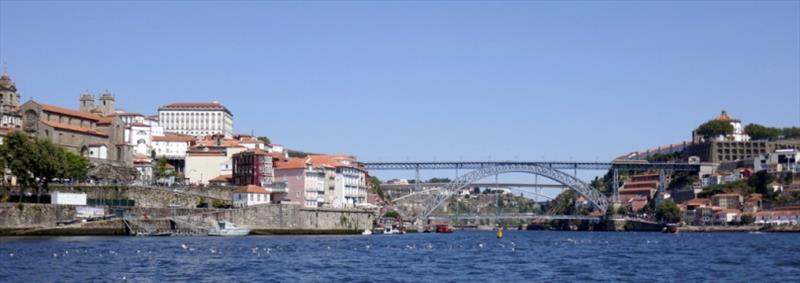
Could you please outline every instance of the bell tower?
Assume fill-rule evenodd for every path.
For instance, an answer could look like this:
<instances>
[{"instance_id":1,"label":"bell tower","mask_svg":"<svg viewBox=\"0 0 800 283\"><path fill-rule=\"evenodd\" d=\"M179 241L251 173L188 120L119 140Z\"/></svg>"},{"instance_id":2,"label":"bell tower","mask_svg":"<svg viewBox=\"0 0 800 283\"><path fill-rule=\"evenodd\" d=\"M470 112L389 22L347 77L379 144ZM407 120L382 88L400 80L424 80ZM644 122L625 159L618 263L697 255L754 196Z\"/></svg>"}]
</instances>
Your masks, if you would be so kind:
<instances>
[{"instance_id":1,"label":"bell tower","mask_svg":"<svg viewBox=\"0 0 800 283\"><path fill-rule=\"evenodd\" d=\"M20 96L17 92L17 89L14 82L11 79L7 72L4 69L2 76L0 76L0 112L7 113L16 112L19 105Z\"/></svg>"},{"instance_id":2,"label":"bell tower","mask_svg":"<svg viewBox=\"0 0 800 283\"><path fill-rule=\"evenodd\" d=\"M90 112L95 109L94 102L94 98L92 94L87 90L81 95L80 100L80 106L79 110L82 112Z\"/></svg>"},{"instance_id":3,"label":"bell tower","mask_svg":"<svg viewBox=\"0 0 800 283\"><path fill-rule=\"evenodd\" d=\"M106 89L102 94L100 97L99 102L99 106L101 111L103 115L107 115L112 114L116 111L115 104L115 99L113 95Z\"/></svg>"}]
</instances>

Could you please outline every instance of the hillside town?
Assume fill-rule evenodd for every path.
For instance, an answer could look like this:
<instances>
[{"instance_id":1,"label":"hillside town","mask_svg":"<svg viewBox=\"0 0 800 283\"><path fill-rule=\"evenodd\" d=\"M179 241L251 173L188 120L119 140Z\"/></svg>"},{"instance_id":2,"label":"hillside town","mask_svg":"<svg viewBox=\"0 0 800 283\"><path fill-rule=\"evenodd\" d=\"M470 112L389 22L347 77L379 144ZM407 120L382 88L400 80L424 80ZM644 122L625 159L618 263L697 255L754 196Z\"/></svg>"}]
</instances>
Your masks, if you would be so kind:
<instances>
[{"instance_id":1,"label":"hillside town","mask_svg":"<svg viewBox=\"0 0 800 283\"><path fill-rule=\"evenodd\" d=\"M51 105L44 101L29 100L23 103L16 84L5 71L0 78L0 143L11 134L20 133L52 143L89 160L87 175L81 180L60 179L61 183L81 182L85 184L166 187L213 187L230 191L230 207L241 208L264 204L290 204L305 208L376 209L382 206L382 214L394 208L390 190L385 198L379 184L373 184L364 166L352 155L314 154L291 150L263 136L235 133L234 114L220 101L198 102L169 102L155 109L152 115L125 111L117 106L115 95L106 89L97 97L88 91L76 96L76 105ZM797 224L800 219L800 135L797 128L771 128L755 124L746 125L723 110L719 115L693 130L689 141L619 156L614 162L671 162L699 164L700 171L689 174L682 172L623 172L616 187L612 183L611 172L591 185L615 201L607 215L632 215L695 226L755 224ZM17 186L17 177L6 168L2 181L5 187ZM583 197L575 194L575 205L588 208L577 212L596 215ZM481 191L467 186L460 198ZM495 193L511 194L507 188L493 188ZM398 180L389 180L384 186L397 184ZM672 209L671 215L665 216L664 209Z\"/></svg>"},{"instance_id":2,"label":"hillside town","mask_svg":"<svg viewBox=\"0 0 800 283\"><path fill-rule=\"evenodd\" d=\"M76 97L76 107L49 104L45 101L29 100L23 103L16 85L8 73L4 72L0 78L0 115L2 122L0 129L0 144L7 135L19 132L38 139L49 140L54 144L87 158L90 164L85 182L98 185L113 184L172 187L177 186L212 186L234 189L233 205L239 207L267 203L297 204L304 207L337 208L368 208L367 172L354 156L315 154L293 152L278 144L272 143L267 137L234 133L234 114L219 101L201 102L173 102L160 106L152 116L123 110L116 103L115 95L105 89L97 98L88 90ZM2 183L6 186L17 186L17 177L5 169ZM61 180L72 183L77 180Z\"/></svg>"}]
</instances>

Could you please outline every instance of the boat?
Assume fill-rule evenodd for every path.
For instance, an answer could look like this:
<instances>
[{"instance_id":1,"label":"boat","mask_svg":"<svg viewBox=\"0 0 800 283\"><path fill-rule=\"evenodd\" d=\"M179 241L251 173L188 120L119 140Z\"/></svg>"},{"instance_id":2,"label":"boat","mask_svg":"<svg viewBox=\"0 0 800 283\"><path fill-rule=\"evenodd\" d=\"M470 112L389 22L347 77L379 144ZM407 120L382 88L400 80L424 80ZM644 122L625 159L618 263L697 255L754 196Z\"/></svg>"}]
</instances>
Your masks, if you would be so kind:
<instances>
[{"instance_id":1,"label":"boat","mask_svg":"<svg viewBox=\"0 0 800 283\"><path fill-rule=\"evenodd\" d=\"M436 233L453 233L453 229L448 225L437 225L436 228Z\"/></svg>"},{"instance_id":2,"label":"boat","mask_svg":"<svg viewBox=\"0 0 800 283\"><path fill-rule=\"evenodd\" d=\"M369 229L365 229L362 233L362 235L372 235L372 231Z\"/></svg>"},{"instance_id":3,"label":"boat","mask_svg":"<svg viewBox=\"0 0 800 283\"><path fill-rule=\"evenodd\" d=\"M396 228L390 227L384 227L383 234L402 234L402 232Z\"/></svg>"},{"instance_id":4,"label":"boat","mask_svg":"<svg viewBox=\"0 0 800 283\"><path fill-rule=\"evenodd\" d=\"M677 233L679 232L678 227L678 225L674 224L668 224L662 229L663 233Z\"/></svg>"},{"instance_id":5,"label":"boat","mask_svg":"<svg viewBox=\"0 0 800 283\"><path fill-rule=\"evenodd\" d=\"M227 221L218 221L217 226L208 233L209 236L244 236L248 235L251 229L247 227L241 227Z\"/></svg>"}]
</instances>

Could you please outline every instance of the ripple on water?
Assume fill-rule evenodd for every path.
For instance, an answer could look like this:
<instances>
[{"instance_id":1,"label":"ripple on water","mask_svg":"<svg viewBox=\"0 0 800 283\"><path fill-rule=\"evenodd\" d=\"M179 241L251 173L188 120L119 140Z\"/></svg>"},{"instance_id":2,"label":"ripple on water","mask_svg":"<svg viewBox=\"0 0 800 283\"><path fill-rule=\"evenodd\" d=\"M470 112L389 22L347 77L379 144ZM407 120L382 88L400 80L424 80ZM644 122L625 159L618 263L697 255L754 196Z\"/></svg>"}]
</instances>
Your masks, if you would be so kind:
<instances>
[{"instance_id":1,"label":"ripple on water","mask_svg":"<svg viewBox=\"0 0 800 283\"><path fill-rule=\"evenodd\" d=\"M786 251L800 251L800 244L792 234L720 234L666 235L658 233L509 232L502 241L497 240L491 232L458 232L450 235L424 234L397 236L342 236L211 238L179 238L80 237L46 238L0 238L0 281L7 282L99 282L118 281L124 276L131 282L168 281L194 281L205 282L273 280L291 282L303 281L364 282L497 281L642 281L655 278L673 281L797 281L800 267L800 253ZM732 268L738 276L731 276Z\"/></svg>"}]
</instances>

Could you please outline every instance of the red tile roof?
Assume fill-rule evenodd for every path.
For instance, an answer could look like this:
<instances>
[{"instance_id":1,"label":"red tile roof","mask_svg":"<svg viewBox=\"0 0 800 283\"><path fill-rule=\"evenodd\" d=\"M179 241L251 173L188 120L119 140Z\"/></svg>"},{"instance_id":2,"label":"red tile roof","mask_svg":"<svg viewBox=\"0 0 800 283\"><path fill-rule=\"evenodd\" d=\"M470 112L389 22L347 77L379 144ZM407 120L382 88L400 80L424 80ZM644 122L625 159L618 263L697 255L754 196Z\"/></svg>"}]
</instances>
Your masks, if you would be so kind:
<instances>
[{"instance_id":1,"label":"red tile roof","mask_svg":"<svg viewBox=\"0 0 800 283\"><path fill-rule=\"evenodd\" d=\"M84 134L97 136L102 137L108 137L108 134L91 128L87 128L66 124L59 123L55 122L45 121L41 121L46 125L47 125L56 129L74 132Z\"/></svg>"},{"instance_id":2,"label":"red tile roof","mask_svg":"<svg viewBox=\"0 0 800 283\"><path fill-rule=\"evenodd\" d=\"M45 104L39 104L42 106L42 110L48 112L60 114L88 120L99 121L102 117L98 115L74 110L57 106Z\"/></svg>"},{"instance_id":3,"label":"red tile roof","mask_svg":"<svg viewBox=\"0 0 800 283\"><path fill-rule=\"evenodd\" d=\"M234 193L252 193L267 194L268 192L263 188L259 186L253 185L249 185L245 187L242 187L234 191Z\"/></svg>"},{"instance_id":4,"label":"red tile roof","mask_svg":"<svg viewBox=\"0 0 800 283\"><path fill-rule=\"evenodd\" d=\"M220 175L208 181L211 182L228 182L232 181L232 177L233 178L231 174L226 174L224 175Z\"/></svg>"},{"instance_id":5,"label":"red tile roof","mask_svg":"<svg viewBox=\"0 0 800 283\"><path fill-rule=\"evenodd\" d=\"M195 138L191 136L177 135L166 135L164 136L153 136L152 139L154 141L166 141L185 142L191 142L195 140Z\"/></svg>"},{"instance_id":6,"label":"red tile roof","mask_svg":"<svg viewBox=\"0 0 800 283\"><path fill-rule=\"evenodd\" d=\"M275 168L276 170L280 170L285 169L285 170L292 169L299 169L306 168L307 160L307 158L290 158L287 160L275 162Z\"/></svg>"}]
</instances>

